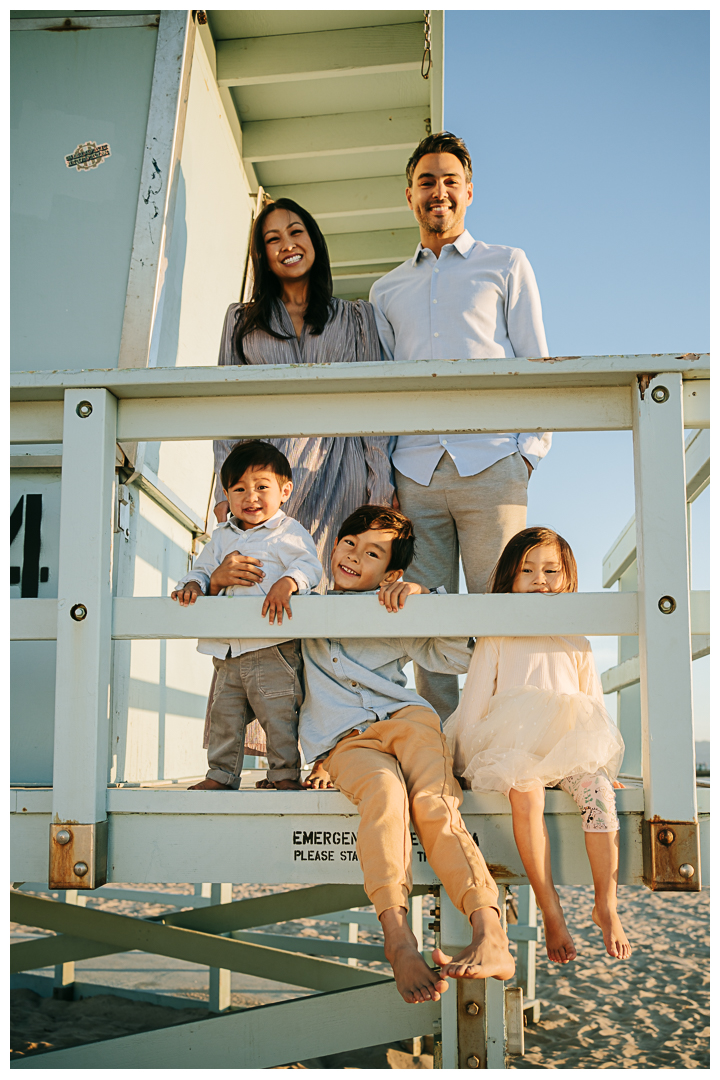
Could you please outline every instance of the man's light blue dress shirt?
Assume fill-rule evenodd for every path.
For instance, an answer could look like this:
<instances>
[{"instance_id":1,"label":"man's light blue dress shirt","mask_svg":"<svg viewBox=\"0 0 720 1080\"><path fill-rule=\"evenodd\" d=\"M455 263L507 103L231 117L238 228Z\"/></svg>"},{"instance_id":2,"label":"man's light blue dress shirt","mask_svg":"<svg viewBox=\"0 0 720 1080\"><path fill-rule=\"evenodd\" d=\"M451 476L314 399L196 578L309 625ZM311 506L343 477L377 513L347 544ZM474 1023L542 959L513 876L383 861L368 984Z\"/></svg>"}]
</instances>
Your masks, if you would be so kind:
<instances>
[{"instance_id":1,"label":"man's light blue dress shirt","mask_svg":"<svg viewBox=\"0 0 720 1080\"><path fill-rule=\"evenodd\" d=\"M433 252L419 244L414 256L376 282L370 292L383 351L387 358L402 361L471 359L501 357L540 357L548 355L538 288L531 265L522 249L476 242L467 230L452 244L444 245L438 259ZM445 450L450 454L461 476L475 475L518 450L534 466L550 449L551 433L520 433L432 435L400 436L393 454L393 465L404 475L426 486Z\"/></svg>"}]
</instances>

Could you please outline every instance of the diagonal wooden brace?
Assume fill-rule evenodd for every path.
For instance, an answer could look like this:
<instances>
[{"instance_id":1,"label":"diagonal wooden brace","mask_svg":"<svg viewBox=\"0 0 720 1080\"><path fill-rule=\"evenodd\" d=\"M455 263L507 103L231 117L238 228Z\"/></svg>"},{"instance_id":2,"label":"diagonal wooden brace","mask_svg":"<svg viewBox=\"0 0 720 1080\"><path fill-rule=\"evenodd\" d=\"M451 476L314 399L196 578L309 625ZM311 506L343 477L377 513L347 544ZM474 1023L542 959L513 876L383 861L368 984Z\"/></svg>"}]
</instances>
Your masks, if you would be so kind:
<instances>
[{"instance_id":1,"label":"diagonal wooden brace","mask_svg":"<svg viewBox=\"0 0 720 1080\"><path fill-rule=\"evenodd\" d=\"M106 945L119 946L120 951L135 949L209 966L214 966L318 990L334 990L380 982L377 974L332 961L314 958L182 928L159 925L146 920L74 907L54 901L11 893L11 920L79 937ZM21 943L11 947L18 950L31 943Z\"/></svg>"}]
</instances>

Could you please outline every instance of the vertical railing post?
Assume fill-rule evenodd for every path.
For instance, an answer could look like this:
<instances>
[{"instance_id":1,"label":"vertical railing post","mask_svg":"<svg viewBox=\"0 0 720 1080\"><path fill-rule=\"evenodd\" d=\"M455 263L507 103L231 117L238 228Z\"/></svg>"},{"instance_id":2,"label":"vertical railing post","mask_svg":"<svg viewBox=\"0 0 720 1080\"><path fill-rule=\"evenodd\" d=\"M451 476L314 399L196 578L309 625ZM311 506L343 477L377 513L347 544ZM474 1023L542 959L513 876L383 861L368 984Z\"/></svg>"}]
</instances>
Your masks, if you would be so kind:
<instances>
[{"instance_id":1,"label":"vertical railing post","mask_svg":"<svg viewBox=\"0 0 720 1080\"><path fill-rule=\"evenodd\" d=\"M71 390L65 392L61 507L59 544L58 608L53 783L53 814L50 839L49 887L57 889L94 889L106 882L107 846L106 794L108 777L112 604L111 580L117 401L106 389Z\"/></svg>"},{"instance_id":2,"label":"vertical railing post","mask_svg":"<svg viewBox=\"0 0 720 1080\"><path fill-rule=\"evenodd\" d=\"M528 934L527 938L518 935L516 939L516 984L523 989L524 1007L529 1023L537 1024L540 1016L540 1004L536 999L536 964L537 940L529 936L529 932L537 929L537 902L532 888L529 884L519 886L517 890L518 902L518 919L515 930Z\"/></svg>"},{"instance_id":3,"label":"vertical railing post","mask_svg":"<svg viewBox=\"0 0 720 1080\"><path fill-rule=\"evenodd\" d=\"M62 1000L73 1000L75 985L75 961L68 961L54 966L53 997ZM66 890L61 898L64 902L81 907L86 906L87 896L79 894L77 890Z\"/></svg>"},{"instance_id":4,"label":"vertical railing post","mask_svg":"<svg viewBox=\"0 0 720 1080\"><path fill-rule=\"evenodd\" d=\"M339 940L343 942L354 944L358 942L358 922L346 921L345 918L340 921L339 928ZM348 956L346 960L347 966L357 967L357 957Z\"/></svg>"},{"instance_id":5,"label":"vertical railing post","mask_svg":"<svg viewBox=\"0 0 720 1080\"><path fill-rule=\"evenodd\" d=\"M231 1003L231 982L232 972L228 969L209 967L209 1002L208 1007L210 1012L219 1013L228 1009ZM211 905L230 903L232 900L232 883L212 883L210 891Z\"/></svg>"},{"instance_id":6,"label":"vertical railing post","mask_svg":"<svg viewBox=\"0 0 720 1080\"><path fill-rule=\"evenodd\" d=\"M682 386L680 374L662 373L633 389L633 431L638 573L639 653L644 801L644 881L651 889L696 890L700 887L699 840L695 778L692 691L689 575Z\"/></svg>"},{"instance_id":7,"label":"vertical railing post","mask_svg":"<svg viewBox=\"0 0 720 1080\"><path fill-rule=\"evenodd\" d=\"M441 997L442 1045L442 1069L503 1069L505 1065L505 1020L504 985L500 980L449 979L449 988ZM454 907L445 890L440 887L440 920L441 948L446 954L453 955L469 944L473 936L468 918ZM502 912L505 906L505 888L500 886L499 904Z\"/></svg>"}]
</instances>

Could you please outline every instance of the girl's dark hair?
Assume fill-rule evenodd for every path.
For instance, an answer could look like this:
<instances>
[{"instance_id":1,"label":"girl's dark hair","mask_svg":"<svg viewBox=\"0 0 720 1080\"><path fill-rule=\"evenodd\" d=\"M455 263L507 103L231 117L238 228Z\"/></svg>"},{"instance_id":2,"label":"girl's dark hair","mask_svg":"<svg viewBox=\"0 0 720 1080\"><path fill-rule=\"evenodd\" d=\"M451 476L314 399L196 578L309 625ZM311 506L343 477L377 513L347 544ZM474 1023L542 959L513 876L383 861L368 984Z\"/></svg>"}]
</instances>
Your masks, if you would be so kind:
<instances>
[{"instance_id":1,"label":"girl's dark hair","mask_svg":"<svg viewBox=\"0 0 720 1080\"><path fill-rule=\"evenodd\" d=\"M490 577L487 590L492 593L508 593L513 591L513 585L528 552L541 545L553 545L558 546L564 579L564 592L577 592L578 578L576 561L572 551L566 540L549 528L537 526L526 529L516 534L506 545Z\"/></svg>"},{"instance_id":2,"label":"girl's dark hair","mask_svg":"<svg viewBox=\"0 0 720 1080\"><path fill-rule=\"evenodd\" d=\"M315 259L309 275L308 304L304 319L313 335L320 335L333 313L332 300L333 286L328 248L324 237L313 217L303 208L291 199L281 198L266 205L255 220L252 232L250 249L254 278L253 294L236 329L235 345L239 356L243 357L242 339L253 330L259 329L283 341L290 337L271 329L271 318L274 306L279 302L282 294L281 280L270 270L263 236L263 227L268 216L276 210L285 210L297 215L307 230L314 249Z\"/></svg>"},{"instance_id":3,"label":"girl's dark hair","mask_svg":"<svg viewBox=\"0 0 720 1080\"><path fill-rule=\"evenodd\" d=\"M260 440L246 440L235 445L223 463L220 473L222 486L225 492L238 482L249 468L267 468L273 472L281 485L287 481L292 481L292 471L286 456L274 446Z\"/></svg>"},{"instance_id":4,"label":"girl's dark hair","mask_svg":"<svg viewBox=\"0 0 720 1080\"><path fill-rule=\"evenodd\" d=\"M391 544L391 556L387 571L406 570L413 559L415 539L412 522L399 512L384 506L367 504L356 509L340 526L337 539L341 540L348 535L355 536L372 529L393 531L395 535Z\"/></svg>"}]
</instances>

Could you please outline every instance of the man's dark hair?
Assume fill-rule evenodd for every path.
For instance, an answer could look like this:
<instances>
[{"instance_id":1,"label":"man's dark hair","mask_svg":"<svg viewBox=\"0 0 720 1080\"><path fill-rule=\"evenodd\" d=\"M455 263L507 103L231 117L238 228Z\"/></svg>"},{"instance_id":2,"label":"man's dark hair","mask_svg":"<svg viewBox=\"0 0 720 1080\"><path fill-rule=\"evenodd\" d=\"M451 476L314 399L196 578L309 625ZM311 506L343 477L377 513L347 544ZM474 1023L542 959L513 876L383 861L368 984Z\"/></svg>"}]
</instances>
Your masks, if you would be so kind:
<instances>
[{"instance_id":1,"label":"man's dark hair","mask_svg":"<svg viewBox=\"0 0 720 1080\"><path fill-rule=\"evenodd\" d=\"M418 163L422 157L428 154L448 153L457 157L462 164L467 182L470 183L472 179L472 165L470 155L466 145L462 139L448 131L441 132L429 135L418 145L407 163L406 172L408 186L412 186L413 176Z\"/></svg>"},{"instance_id":2,"label":"man's dark hair","mask_svg":"<svg viewBox=\"0 0 720 1080\"><path fill-rule=\"evenodd\" d=\"M367 504L356 509L340 526L337 539L341 540L348 535L355 536L372 529L393 531L395 535L391 544L391 556L387 571L405 570L413 560L415 540L412 522L401 513L384 506Z\"/></svg>"},{"instance_id":3,"label":"man's dark hair","mask_svg":"<svg viewBox=\"0 0 720 1080\"><path fill-rule=\"evenodd\" d=\"M308 300L304 319L312 335L320 335L333 314L332 296L333 286L329 253L325 239L317 223L310 213L293 200L286 198L279 198L265 206L254 222L251 237L250 252L254 277L253 294L240 319L235 333L237 353L244 358L242 339L253 330L259 329L278 339L290 339L290 335L280 334L271 327L273 309L278 306L282 295L282 285L279 278L270 269L263 236L263 229L267 217L276 210L285 210L298 217L307 231L313 246L315 258L309 277Z\"/></svg>"},{"instance_id":4,"label":"man's dark hair","mask_svg":"<svg viewBox=\"0 0 720 1080\"><path fill-rule=\"evenodd\" d=\"M286 455L270 444L259 440L247 440L236 444L222 465L220 474L222 486L226 492L237 483L249 468L267 468L274 473L281 485L287 481L292 481L292 471Z\"/></svg>"}]
</instances>

